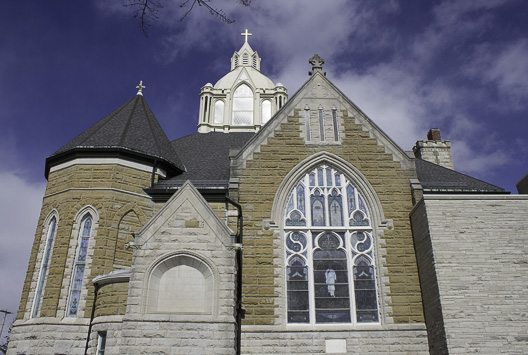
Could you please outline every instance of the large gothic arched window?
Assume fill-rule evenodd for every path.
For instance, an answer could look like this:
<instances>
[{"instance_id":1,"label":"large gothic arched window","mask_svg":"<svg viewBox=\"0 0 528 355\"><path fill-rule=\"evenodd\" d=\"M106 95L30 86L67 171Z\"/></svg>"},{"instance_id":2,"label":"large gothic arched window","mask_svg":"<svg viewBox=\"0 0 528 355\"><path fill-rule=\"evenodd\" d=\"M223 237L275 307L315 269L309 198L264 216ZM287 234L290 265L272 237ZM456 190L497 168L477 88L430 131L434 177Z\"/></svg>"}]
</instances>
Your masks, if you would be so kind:
<instances>
[{"instance_id":1,"label":"large gothic arched window","mask_svg":"<svg viewBox=\"0 0 528 355\"><path fill-rule=\"evenodd\" d=\"M321 165L310 171L299 181L290 193L285 211L284 227L287 292L287 315L288 323L324 324L333 323L379 323L378 301L372 224L371 217L363 198L354 185L344 174L329 166Z\"/></svg>"},{"instance_id":2,"label":"large gothic arched window","mask_svg":"<svg viewBox=\"0 0 528 355\"><path fill-rule=\"evenodd\" d=\"M241 84L235 91L233 95L233 102L232 117L233 125L253 125L253 112L254 110L253 93L250 87L245 84Z\"/></svg>"}]
</instances>

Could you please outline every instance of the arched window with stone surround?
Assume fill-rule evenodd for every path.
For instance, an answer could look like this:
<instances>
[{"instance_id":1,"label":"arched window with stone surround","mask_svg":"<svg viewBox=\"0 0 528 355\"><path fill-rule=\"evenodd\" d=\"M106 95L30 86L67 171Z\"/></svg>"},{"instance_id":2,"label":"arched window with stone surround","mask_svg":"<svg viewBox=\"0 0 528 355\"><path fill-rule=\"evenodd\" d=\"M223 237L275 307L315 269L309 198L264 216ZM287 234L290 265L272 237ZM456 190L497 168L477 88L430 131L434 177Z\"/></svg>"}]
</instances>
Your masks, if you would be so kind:
<instances>
[{"instance_id":1,"label":"arched window with stone surround","mask_svg":"<svg viewBox=\"0 0 528 355\"><path fill-rule=\"evenodd\" d=\"M233 95L232 123L234 125L252 125L253 123L254 101L253 97L253 93L250 87L246 84L241 84L235 91Z\"/></svg>"},{"instance_id":2,"label":"arched window with stone surround","mask_svg":"<svg viewBox=\"0 0 528 355\"><path fill-rule=\"evenodd\" d=\"M209 266L201 260L193 255L182 254L170 257L156 265L152 271L149 280L146 312L151 313L169 313L192 314L210 314L213 312L214 292L214 276Z\"/></svg>"},{"instance_id":3,"label":"arched window with stone surround","mask_svg":"<svg viewBox=\"0 0 528 355\"><path fill-rule=\"evenodd\" d=\"M222 100L218 100L215 102L214 111L214 123L218 124L222 124L223 122L224 107L224 103Z\"/></svg>"},{"instance_id":4,"label":"arched window with stone surround","mask_svg":"<svg viewBox=\"0 0 528 355\"><path fill-rule=\"evenodd\" d=\"M379 314L373 232L371 216L362 196L351 180L340 171L328 165L322 164L310 170L299 180L290 193L286 204L284 221L285 263L287 290L287 323L322 324L349 323L379 323Z\"/></svg>"},{"instance_id":5,"label":"arched window with stone surround","mask_svg":"<svg viewBox=\"0 0 528 355\"><path fill-rule=\"evenodd\" d=\"M272 115L272 111L271 102L270 100L263 100L261 105L262 105L261 115L262 119L262 124L264 124L268 122Z\"/></svg>"},{"instance_id":6,"label":"arched window with stone surround","mask_svg":"<svg viewBox=\"0 0 528 355\"><path fill-rule=\"evenodd\" d=\"M37 289L36 287L31 313L31 318L37 317L47 274L48 267L51 255L52 248L55 237L58 217L56 211L54 211L46 224L45 233L46 237L39 270L37 284Z\"/></svg>"},{"instance_id":7,"label":"arched window with stone surround","mask_svg":"<svg viewBox=\"0 0 528 355\"><path fill-rule=\"evenodd\" d=\"M86 264L90 239L93 229L93 217L90 212L86 212L82 217L80 222L78 239L74 262L67 307L66 316L69 317L76 317L78 312Z\"/></svg>"}]
</instances>

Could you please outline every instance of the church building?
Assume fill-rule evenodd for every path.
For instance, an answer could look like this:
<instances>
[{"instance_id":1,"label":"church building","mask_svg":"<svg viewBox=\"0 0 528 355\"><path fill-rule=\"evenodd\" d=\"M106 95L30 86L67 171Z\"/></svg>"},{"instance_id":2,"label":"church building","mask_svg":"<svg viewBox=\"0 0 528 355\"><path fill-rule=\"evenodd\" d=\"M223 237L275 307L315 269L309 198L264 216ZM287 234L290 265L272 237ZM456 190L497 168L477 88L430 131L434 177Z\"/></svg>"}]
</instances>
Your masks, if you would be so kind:
<instances>
[{"instance_id":1,"label":"church building","mask_svg":"<svg viewBox=\"0 0 528 355\"><path fill-rule=\"evenodd\" d=\"M247 29L243 46L231 56L230 71L214 84L208 83L201 88L197 132L170 142L145 100L141 81L136 95L47 158L44 172L48 181L8 354L470 354L528 354L528 195L512 195L501 188L455 171L448 140L443 140L438 129L432 129L409 151L403 150L330 81L323 69L324 60L317 55L312 56L306 82L290 97L282 83L275 84L261 72L261 56L249 45Z\"/></svg>"}]
</instances>

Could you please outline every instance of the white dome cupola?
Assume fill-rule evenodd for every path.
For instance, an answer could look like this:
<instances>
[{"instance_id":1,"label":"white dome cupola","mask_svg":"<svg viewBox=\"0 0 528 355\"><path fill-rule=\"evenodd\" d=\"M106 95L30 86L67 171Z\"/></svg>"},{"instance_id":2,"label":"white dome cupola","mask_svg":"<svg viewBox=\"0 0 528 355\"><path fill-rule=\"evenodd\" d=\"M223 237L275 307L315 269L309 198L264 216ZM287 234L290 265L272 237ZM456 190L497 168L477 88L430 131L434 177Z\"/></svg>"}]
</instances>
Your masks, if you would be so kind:
<instances>
[{"instance_id":1,"label":"white dome cupola","mask_svg":"<svg viewBox=\"0 0 528 355\"><path fill-rule=\"evenodd\" d=\"M198 126L198 131L202 133L217 131L229 132L233 131L244 132L257 131L283 106L287 99L287 90L281 83L275 85L271 80L260 72L261 59L257 52L252 49L248 42L248 36L253 35L246 30L241 35L245 36L245 41L239 51L235 51L231 59L231 71L213 85L209 83L202 87L200 97L200 114Z\"/></svg>"}]
</instances>

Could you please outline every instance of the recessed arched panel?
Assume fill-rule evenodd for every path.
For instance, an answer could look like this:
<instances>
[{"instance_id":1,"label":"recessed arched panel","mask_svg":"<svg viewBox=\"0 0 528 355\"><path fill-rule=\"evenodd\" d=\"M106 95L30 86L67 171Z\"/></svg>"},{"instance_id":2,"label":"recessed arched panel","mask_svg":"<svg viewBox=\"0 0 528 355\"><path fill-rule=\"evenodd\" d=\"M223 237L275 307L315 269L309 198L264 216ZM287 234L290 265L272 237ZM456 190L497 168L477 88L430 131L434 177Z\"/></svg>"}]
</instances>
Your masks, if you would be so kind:
<instances>
[{"instance_id":1,"label":"recessed arched panel","mask_svg":"<svg viewBox=\"0 0 528 355\"><path fill-rule=\"evenodd\" d=\"M157 265L152 271L149 281L147 303L147 313L154 313L206 314L211 314L213 310L214 296L214 276L209 267L201 260L193 256L184 254L170 257Z\"/></svg>"}]
</instances>

